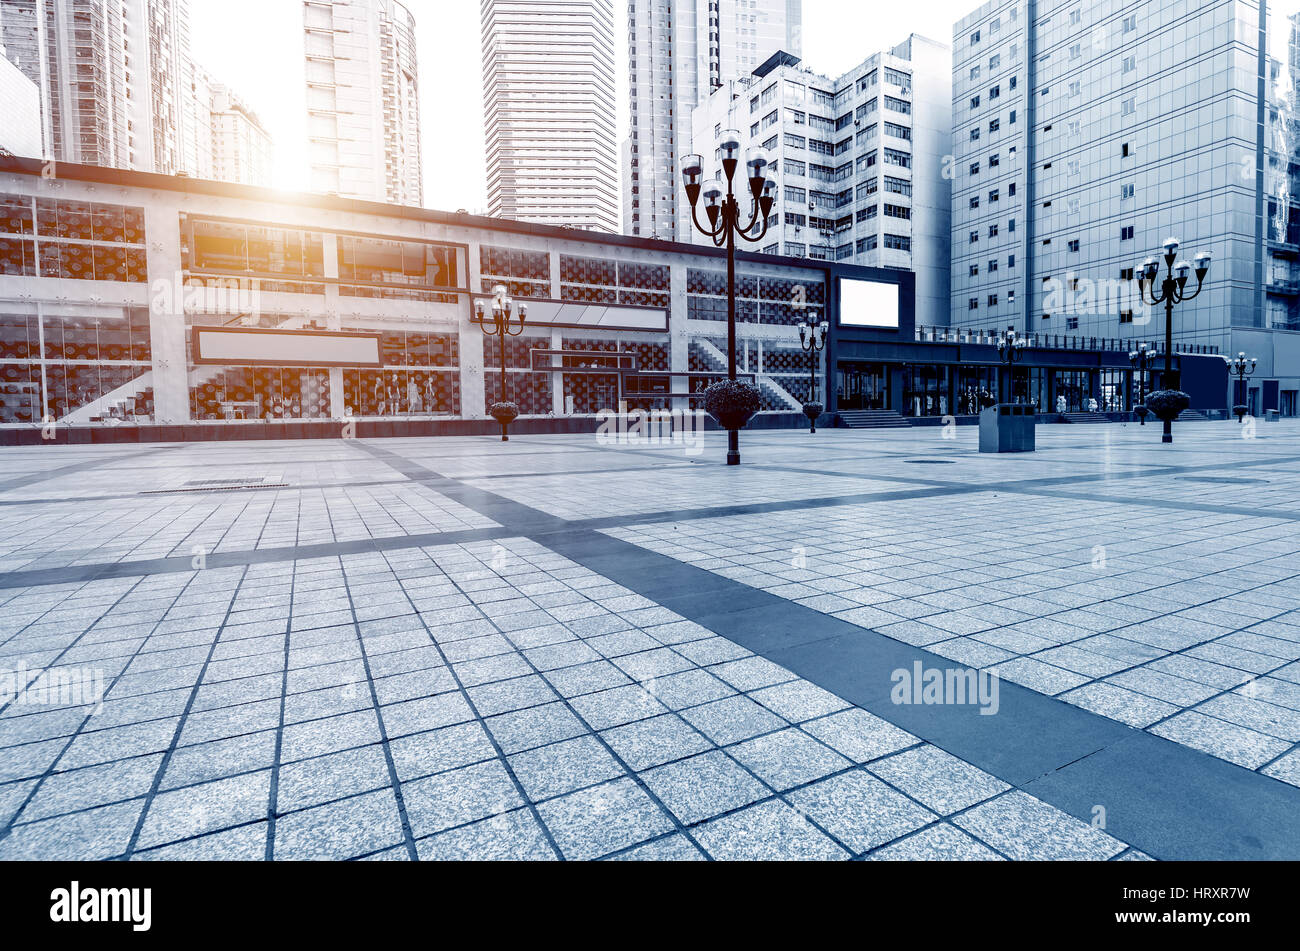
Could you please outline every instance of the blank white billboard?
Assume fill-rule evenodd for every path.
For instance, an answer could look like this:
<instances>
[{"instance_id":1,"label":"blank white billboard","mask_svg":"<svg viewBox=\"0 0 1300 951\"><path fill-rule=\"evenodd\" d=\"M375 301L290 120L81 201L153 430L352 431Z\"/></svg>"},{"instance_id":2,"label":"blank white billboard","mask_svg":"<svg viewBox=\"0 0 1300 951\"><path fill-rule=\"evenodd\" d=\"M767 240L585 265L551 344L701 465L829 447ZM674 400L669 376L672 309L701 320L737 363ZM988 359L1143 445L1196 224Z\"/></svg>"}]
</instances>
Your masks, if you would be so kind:
<instances>
[{"instance_id":1,"label":"blank white billboard","mask_svg":"<svg viewBox=\"0 0 1300 951\"><path fill-rule=\"evenodd\" d=\"M195 327L193 354L195 363L283 365L288 366L381 366L379 334L372 334L232 329Z\"/></svg>"},{"instance_id":2,"label":"blank white billboard","mask_svg":"<svg viewBox=\"0 0 1300 951\"><path fill-rule=\"evenodd\" d=\"M844 326L856 326L895 329L899 328L899 284L840 278L840 291L839 323Z\"/></svg>"}]
</instances>

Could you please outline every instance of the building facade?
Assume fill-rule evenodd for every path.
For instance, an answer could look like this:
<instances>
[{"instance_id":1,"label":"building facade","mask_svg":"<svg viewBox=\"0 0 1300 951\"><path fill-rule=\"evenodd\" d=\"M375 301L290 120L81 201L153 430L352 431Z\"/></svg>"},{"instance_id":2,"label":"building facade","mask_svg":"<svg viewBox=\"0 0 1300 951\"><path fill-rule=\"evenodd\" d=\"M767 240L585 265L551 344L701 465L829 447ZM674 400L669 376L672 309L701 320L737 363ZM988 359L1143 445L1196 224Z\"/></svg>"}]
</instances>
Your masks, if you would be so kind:
<instances>
[{"instance_id":1,"label":"building facade","mask_svg":"<svg viewBox=\"0 0 1300 951\"><path fill-rule=\"evenodd\" d=\"M307 434L286 424L315 424L317 434L339 435L330 422L364 421L371 432L435 432L486 420L489 407L504 396L518 404L528 425L592 429L595 414L620 409L698 409L705 385L726 376L726 255L714 248L168 176L68 165L50 180L38 160L0 159L0 442L41 438L42 426L106 428L127 439L151 426L152 438L203 438ZM918 332L915 310L917 276L910 271L743 252L738 260L738 371L761 389L764 421L799 425L803 402L814 396L832 410L883 409L920 421L960 414L978 385L1046 408L1065 395L1075 410L1094 392L1124 410L1133 386L1123 353L1099 351L1076 339L1045 340L1013 374L1001 370L993 339L932 338ZM498 285L529 307L523 333L507 340L504 394L499 343L474 320L476 302L492 298ZM812 309L831 324L830 345L810 363L796 329ZM1198 406L1212 407L1222 381L1194 392Z\"/></svg>"},{"instance_id":2,"label":"building facade","mask_svg":"<svg viewBox=\"0 0 1300 951\"><path fill-rule=\"evenodd\" d=\"M680 157L699 150L692 148L692 111L726 81L745 76L780 49L800 57L802 49L802 0L630 0L628 7L628 45L630 88L630 131L624 143L623 230L625 234L668 240L689 240L690 224L679 195L678 168Z\"/></svg>"},{"instance_id":3,"label":"building facade","mask_svg":"<svg viewBox=\"0 0 1300 951\"><path fill-rule=\"evenodd\" d=\"M214 85L210 92L210 120L213 160L213 178L218 181L253 185L270 186L272 181L272 141L257 115L225 85Z\"/></svg>"},{"instance_id":4,"label":"building facade","mask_svg":"<svg viewBox=\"0 0 1300 951\"><path fill-rule=\"evenodd\" d=\"M1272 408L1293 416L1300 390L1300 337L1293 304L1300 292L1293 269L1300 233L1293 224L1295 58L1291 23L1270 23L1269 4L1235 0L1189 5L1143 0L992 0L955 24L953 44L953 154L950 327L978 331L1002 330L1130 341L1164 334L1164 310L1142 305L1133 271L1171 235L1181 239L1186 258L1203 249L1215 256L1209 279L1201 296L1176 308L1174 346L1255 355L1260 363L1245 400L1257 414Z\"/></svg>"},{"instance_id":5,"label":"building facade","mask_svg":"<svg viewBox=\"0 0 1300 951\"><path fill-rule=\"evenodd\" d=\"M423 205L418 69L414 18L398 0L306 0L303 5L308 147L311 189L321 193L414 206Z\"/></svg>"},{"instance_id":6,"label":"building facade","mask_svg":"<svg viewBox=\"0 0 1300 951\"><path fill-rule=\"evenodd\" d=\"M917 315L923 325L945 324L949 305L948 285L951 196L948 168L951 97L949 85L950 51L947 46L914 34L893 49L875 54L836 79L807 70L793 54L777 53L748 76L729 81L710 95L693 113L693 139L704 160L706 178L721 174L718 138L727 128L739 131L743 150L760 147L772 162L771 173L778 186L778 198L761 250L769 253L915 271L917 275ZM710 240L692 227L692 239L700 244Z\"/></svg>"},{"instance_id":7,"label":"building facade","mask_svg":"<svg viewBox=\"0 0 1300 951\"><path fill-rule=\"evenodd\" d=\"M58 161L95 164L170 174L189 171L193 154L193 125L187 121L187 93L192 83L193 64L189 52L188 6L185 0L6 0L0 6L0 40L9 59L37 85L41 96L43 155Z\"/></svg>"},{"instance_id":8,"label":"building facade","mask_svg":"<svg viewBox=\"0 0 1300 951\"><path fill-rule=\"evenodd\" d=\"M482 62L488 208L490 215L548 224L618 232L618 159L615 129L615 96L614 14L612 0L482 0Z\"/></svg>"}]
</instances>

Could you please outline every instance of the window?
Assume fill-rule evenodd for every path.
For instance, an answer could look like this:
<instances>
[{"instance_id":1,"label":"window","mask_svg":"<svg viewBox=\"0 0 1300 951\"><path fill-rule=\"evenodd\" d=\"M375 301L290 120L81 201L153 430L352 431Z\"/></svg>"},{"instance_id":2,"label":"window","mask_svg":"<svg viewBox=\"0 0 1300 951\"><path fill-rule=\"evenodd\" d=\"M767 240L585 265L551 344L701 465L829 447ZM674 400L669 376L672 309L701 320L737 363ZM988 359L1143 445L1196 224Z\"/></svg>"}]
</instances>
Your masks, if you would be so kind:
<instances>
[{"instance_id":1,"label":"window","mask_svg":"<svg viewBox=\"0 0 1300 951\"><path fill-rule=\"evenodd\" d=\"M911 141L911 131L908 127L893 123L885 122L884 127L885 134L901 139Z\"/></svg>"},{"instance_id":2,"label":"window","mask_svg":"<svg viewBox=\"0 0 1300 951\"><path fill-rule=\"evenodd\" d=\"M1000 158L998 153L992 153L989 157L989 164L990 168L998 167L1000 162Z\"/></svg>"},{"instance_id":3,"label":"window","mask_svg":"<svg viewBox=\"0 0 1300 951\"><path fill-rule=\"evenodd\" d=\"M786 185L784 189L784 198L786 202L793 202L801 204L807 200L807 193L805 189L792 186Z\"/></svg>"},{"instance_id":4,"label":"window","mask_svg":"<svg viewBox=\"0 0 1300 951\"><path fill-rule=\"evenodd\" d=\"M997 223L993 223L988 226L988 235L990 238L998 236L999 231L999 227Z\"/></svg>"},{"instance_id":5,"label":"window","mask_svg":"<svg viewBox=\"0 0 1300 951\"><path fill-rule=\"evenodd\" d=\"M978 231L969 231L969 243L972 244L977 243L979 239L979 235Z\"/></svg>"},{"instance_id":6,"label":"window","mask_svg":"<svg viewBox=\"0 0 1300 951\"><path fill-rule=\"evenodd\" d=\"M997 259L990 259L988 263L988 269L990 273L997 272L998 270L998 263L999 263Z\"/></svg>"},{"instance_id":7,"label":"window","mask_svg":"<svg viewBox=\"0 0 1300 951\"><path fill-rule=\"evenodd\" d=\"M788 134L784 134L784 144L788 147L802 149L806 147L806 139L802 136Z\"/></svg>"},{"instance_id":8,"label":"window","mask_svg":"<svg viewBox=\"0 0 1300 951\"><path fill-rule=\"evenodd\" d=\"M969 170L969 174L973 175L977 175L980 170L980 162L970 163Z\"/></svg>"},{"instance_id":9,"label":"window","mask_svg":"<svg viewBox=\"0 0 1300 951\"><path fill-rule=\"evenodd\" d=\"M989 91L989 99L991 100L996 99L1000 97L1000 85L996 85L991 87Z\"/></svg>"},{"instance_id":10,"label":"window","mask_svg":"<svg viewBox=\"0 0 1300 951\"><path fill-rule=\"evenodd\" d=\"M1124 18L1122 22L1122 32L1127 33L1136 30L1136 14L1132 14Z\"/></svg>"},{"instance_id":11,"label":"window","mask_svg":"<svg viewBox=\"0 0 1300 951\"><path fill-rule=\"evenodd\" d=\"M988 194L988 198L990 202L997 202L999 199L999 189L992 189Z\"/></svg>"},{"instance_id":12,"label":"window","mask_svg":"<svg viewBox=\"0 0 1300 951\"><path fill-rule=\"evenodd\" d=\"M995 54L989 59L988 67L991 72L1000 66L1000 54Z\"/></svg>"},{"instance_id":13,"label":"window","mask_svg":"<svg viewBox=\"0 0 1300 951\"><path fill-rule=\"evenodd\" d=\"M761 119L762 128L767 128L777 123L778 119L778 112L774 110Z\"/></svg>"},{"instance_id":14,"label":"window","mask_svg":"<svg viewBox=\"0 0 1300 951\"><path fill-rule=\"evenodd\" d=\"M980 31L976 30L971 34L970 45L977 45L980 41Z\"/></svg>"},{"instance_id":15,"label":"window","mask_svg":"<svg viewBox=\"0 0 1300 951\"><path fill-rule=\"evenodd\" d=\"M970 106L971 110L979 108L981 100L979 94L970 98Z\"/></svg>"},{"instance_id":16,"label":"window","mask_svg":"<svg viewBox=\"0 0 1300 951\"><path fill-rule=\"evenodd\" d=\"M1017 183L1012 182L1008 184L1008 193L1009 197L1013 197L1016 195L1016 191Z\"/></svg>"},{"instance_id":17,"label":"window","mask_svg":"<svg viewBox=\"0 0 1300 951\"><path fill-rule=\"evenodd\" d=\"M979 305L978 298L968 298L968 310L973 311L977 310Z\"/></svg>"},{"instance_id":18,"label":"window","mask_svg":"<svg viewBox=\"0 0 1300 951\"><path fill-rule=\"evenodd\" d=\"M911 251L911 241L910 237L888 234L884 234L884 242L887 249L906 251Z\"/></svg>"},{"instance_id":19,"label":"window","mask_svg":"<svg viewBox=\"0 0 1300 951\"><path fill-rule=\"evenodd\" d=\"M979 140L980 136L980 131L978 127L975 127L970 130L969 137L971 141L975 141Z\"/></svg>"},{"instance_id":20,"label":"window","mask_svg":"<svg viewBox=\"0 0 1300 951\"><path fill-rule=\"evenodd\" d=\"M797 227L804 227L806 223L805 215L786 212L784 218L785 224Z\"/></svg>"},{"instance_id":21,"label":"window","mask_svg":"<svg viewBox=\"0 0 1300 951\"><path fill-rule=\"evenodd\" d=\"M884 97L884 109L905 115L911 115L911 102L886 95Z\"/></svg>"},{"instance_id":22,"label":"window","mask_svg":"<svg viewBox=\"0 0 1300 951\"><path fill-rule=\"evenodd\" d=\"M989 294L987 301L989 307L996 307L998 303L998 294Z\"/></svg>"},{"instance_id":23,"label":"window","mask_svg":"<svg viewBox=\"0 0 1300 951\"><path fill-rule=\"evenodd\" d=\"M1121 147L1121 153L1122 157L1131 157L1134 153L1129 142L1124 142Z\"/></svg>"},{"instance_id":24,"label":"window","mask_svg":"<svg viewBox=\"0 0 1300 951\"><path fill-rule=\"evenodd\" d=\"M1135 55L1125 56L1122 62L1122 73L1128 73L1136 69Z\"/></svg>"},{"instance_id":25,"label":"window","mask_svg":"<svg viewBox=\"0 0 1300 951\"><path fill-rule=\"evenodd\" d=\"M912 158L910 154L894 149L884 148L883 155L884 164L905 168L912 168Z\"/></svg>"},{"instance_id":26,"label":"window","mask_svg":"<svg viewBox=\"0 0 1300 951\"><path fill-rule=\"evenodd\" d=\"M1009 111L1009 124L1014 125L1016 122L1017 114L1015 109Z\"/></svg>"},{"instance_id":27,"label":"window","mask_svg":"<svg viewBox=\"0 0 1300 951\"><path fill-rule=\"evenodd\" d=\"M1008 289L1006 296L1008 303L1013 303L1015 300L1015 289Z\"/></svg>"},{"instance_id":28,"label":"window","mask_svg":"<svg viewBox=\"0 0 1300 951\"><path fill-rule=\"evenodd\" d=\"M1127 116L1135 113L1135 97L1130 97L1122 101L1121 108L1121 116Z\"/></svg>"},{"instance_id":29,"label":"window","mask_svg":"<svg viewBox=\"0 0 1300 951\"><path fill-rule=\"evenodd\" d=\"M1009 84L1009 88L1013 90L1017 88L1017 76L1010 76Z\"/></svg>"},{"instance_id":30,"label":"window","mask_svg":"<svg viewBox=\"0 0 1300 951\"><path fill-rule=\"evenodd\" d=\"M1133 310L1122 310L1119 315L1119 323L1123 324L1127 323L1131 324L1133 321Z\"/></svg>"},{"instance_id":31,"label":"window","mask_svg":"<svg viewBox=\"0 0 1300 951\"><path fill-rule=\"evenodd\" d=\"M989 121L989 132L991 133L1000 130L1000 121L998 118L994 118Z\"/></svg>"},{"instance_id":32,"label":"window","mask_svg":"<svg viewBox=\"0 0 1300 951\"><path fill-rule=\"evenodd\" d=\"M887 216L902 219L911 219L911 209L907 207L889 204L884 204L884 214Z\"/></svg>"},{"instance_id":33,"label":"window","mask_svg":"<svg viewBox=\"0 0 1300 951\"><path fill-rule=\"evenodd\" d=\"M1121 199L1132 199L1135 195L1135 187L1133 183L1121 184Z\"/></svg>"},{"instance_id":34,"label":"window","mask_svg":"<svg viewBox=\"0 0 1300 951\"><path fill-rule=\"evenodd\" d=\"M980 67L976 65L970 68L969 77L972 80L977 80L980 76Z\"/></svg>"},{"instance_id":35,"label":"window","mask_svg":"<svg viewBox=\"0 0 1300 951\"><path fill-rule=\"evenodd\" d=\"M1132 267L1120 268L1119 276L1121 280L1133 281L1135 269Z\"/></svg>"},{"instance_id":36,"label":"window","mask_svg":"<svg viewBox=\"0 0 1300 951\"><path fill-rule=\"evenodd\" d=\"M787 108L785 111L785 119L787 123L794 125L801 125L806 124L806 114L801 111Z\"/></svg>"},{"instance_id":37,"label":"window","mask_svg":"<svg viewBox=\"0 0 1300 951\"><path fill-rule=\"evenodd\" d=\"M885 191L888 192L907 196L911 196L912 192L912 184L907 180L884 176Z\"/></svg>"},{"instance_id":38,"label":"window","mask_svg":"<svg viewBox=\"0 0 1300 951\"><path fill-rule=\"evenodd\" d=\"M1008 222L1008 228L1009 232L1016 232L1016 219L1012 218Z\"/></svg>"},{"instance_id":39,"label":"window","mask_svg":"<svg viewBox=\"0 0 1300 951\"><path fill-rule=\"evenodd\" d=\"M1015 256L1016 255L1012 254L1008 256L1008 268L1014 268L1015 264Z\"/></svg>"},{"instance_id":40,"label":"window","mask_svg":"<svg viewBox=\"0 0 1300 951\"><path fill-rule=\"evenodd\" d=\"M979 268L977 264L971 264L969 267L969 276L973 277L979 275Z\"/></svg>"},{"instance_id":41,"label":"window","mask_svg":"<svg viewBox=\"0 0 1300 951\"><path fill-rule=\"evenodd\" d=\"M1123 241L1132 240L1134 236L1134 226L1130 225L1128 226L1122 226L1120 240Z\"/></svg>"},{"instance_id":42,"label":"window","mask_svg":"<svg viewBox=\"0 0 1300 951\"><path fill-rule=\"evenodd\" d=\"M1077 330L1079 324L1078 317L1067 317L1066 322L1066 330Z\"/></svg>"},{"instance_id":43,"label":"window","mask_svg":"<svg viewBox=\"0 0 1300 951\"><path fill-rule=\"evenodd\" d=\"M972 196L969 200L969 207L972 209L978 209L980 201L978 195Z\"/></svg>"},{"instance_id":44,"label":"window","mask_svg":"<svg viewBox=\"0 0 1300 951\"><path fill-rule=\"evenodd\" d=\"M1067 247L1068 251L1077 253L1079 250L1080 243L1078 239L1074 239L1069 241Z\"/></svg>"}]
</instances>

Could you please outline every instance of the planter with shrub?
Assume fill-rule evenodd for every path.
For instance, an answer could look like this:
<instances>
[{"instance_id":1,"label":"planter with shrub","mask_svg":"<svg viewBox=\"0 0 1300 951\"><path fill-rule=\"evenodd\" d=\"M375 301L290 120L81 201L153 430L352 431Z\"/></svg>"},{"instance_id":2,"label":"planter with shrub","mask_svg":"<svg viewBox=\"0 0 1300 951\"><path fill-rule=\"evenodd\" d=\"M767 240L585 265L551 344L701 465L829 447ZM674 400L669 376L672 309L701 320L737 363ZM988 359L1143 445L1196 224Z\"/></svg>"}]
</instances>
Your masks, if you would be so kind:
<instances>
[{"instance_id":1,"label":"planter with shrub","mask_svg":"<svg viewBox=\"0 0 1300 951\"><path fill-rule=\"evenodd\" d=\"M704 409L726 430L738 430L744 427L761 408L761 396L757 387L744 381L727 379L711 384L705 391Z\"/></svg>"}]
</instances>

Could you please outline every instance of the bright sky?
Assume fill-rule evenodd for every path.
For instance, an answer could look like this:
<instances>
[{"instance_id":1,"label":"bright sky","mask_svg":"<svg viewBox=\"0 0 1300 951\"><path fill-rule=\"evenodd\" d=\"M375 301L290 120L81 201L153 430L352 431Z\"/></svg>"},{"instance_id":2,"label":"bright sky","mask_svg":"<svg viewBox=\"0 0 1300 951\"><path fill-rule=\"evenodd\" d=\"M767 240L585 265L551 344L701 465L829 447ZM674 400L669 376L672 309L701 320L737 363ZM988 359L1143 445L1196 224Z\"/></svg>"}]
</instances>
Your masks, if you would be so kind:
<instances>
[{"instance_id":1,"label":"bright sky","mask_svg":"<svg viewBox=\"0 0 1300 951\"><path fill-rule=\"evenodd\" d=\"M305 181L305 92L300 0L190 0L193 56L219 81L228 84L257 112L275 141L277 187L301 189ZM402 0L416 19L421 92L425 204L431 208L486 210L482 120L480 0ZM804 60L812 69L832 75L847 70L878 50L894 45L913 31L950 44L952 22L981 5L980 0L925 0L921 3L887 3L882 0L804 0ZM617 71L620 137L627 135L625 43L619 42ZM615 0L615 36L626 37L626 0Z\"/></svg>"}]
</instances>

